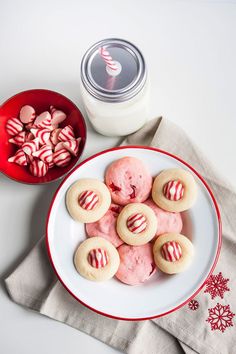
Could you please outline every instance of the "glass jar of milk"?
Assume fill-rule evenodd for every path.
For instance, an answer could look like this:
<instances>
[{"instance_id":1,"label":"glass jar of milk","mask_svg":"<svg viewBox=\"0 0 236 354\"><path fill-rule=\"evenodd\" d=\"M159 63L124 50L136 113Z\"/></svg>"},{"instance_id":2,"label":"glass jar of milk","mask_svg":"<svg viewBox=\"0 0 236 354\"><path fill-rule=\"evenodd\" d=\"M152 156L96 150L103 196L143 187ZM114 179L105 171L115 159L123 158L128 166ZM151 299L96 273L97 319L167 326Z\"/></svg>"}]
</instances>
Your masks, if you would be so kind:
<instances>
[{"instance_id":1,"label":"glass jar of milk","mask_svg":"<svg viewBox=\"0 0 236 354\"><path fill-rule=\"evenodd\" d=\"M94 44L85 54L81 63L81 90L83 100L88 117L96 131L107 136L122 136L130 134L141 128L147 122L149 105L148 98L148 85L146 65L143 56L138 48L129 42L121 39L107 39ZM100 48L105 48L119 66L119 75L113 76L100 54Z\"/></svg>"}]
</instances>

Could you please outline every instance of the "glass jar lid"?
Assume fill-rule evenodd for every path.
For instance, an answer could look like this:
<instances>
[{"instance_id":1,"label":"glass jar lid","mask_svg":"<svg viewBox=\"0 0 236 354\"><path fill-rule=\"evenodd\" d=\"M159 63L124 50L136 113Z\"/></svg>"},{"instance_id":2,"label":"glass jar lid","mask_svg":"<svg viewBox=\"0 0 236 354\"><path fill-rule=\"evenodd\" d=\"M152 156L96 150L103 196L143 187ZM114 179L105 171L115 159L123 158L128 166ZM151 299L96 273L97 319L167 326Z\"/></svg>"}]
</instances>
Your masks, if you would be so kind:
<instances>
[{"instance_id":1,"label":"glass jar lid","mask_svg":"<svg viewBox=\"0 0 236 354\"><path fill-rule=\"evenodd\" d=\"M81 79L86 90L97 99L108 102L120 102L128 100L136 95L143 87L146 81L146 65L142 54L138 48L128 41L113 38L111 39L106 39L98 42L88 49L83 58L81 64ZM100 48L106 49L114 60L120 64L120 73L116 76L110 75L106 64L99 52Z\"/></svg>"}]
</instances>

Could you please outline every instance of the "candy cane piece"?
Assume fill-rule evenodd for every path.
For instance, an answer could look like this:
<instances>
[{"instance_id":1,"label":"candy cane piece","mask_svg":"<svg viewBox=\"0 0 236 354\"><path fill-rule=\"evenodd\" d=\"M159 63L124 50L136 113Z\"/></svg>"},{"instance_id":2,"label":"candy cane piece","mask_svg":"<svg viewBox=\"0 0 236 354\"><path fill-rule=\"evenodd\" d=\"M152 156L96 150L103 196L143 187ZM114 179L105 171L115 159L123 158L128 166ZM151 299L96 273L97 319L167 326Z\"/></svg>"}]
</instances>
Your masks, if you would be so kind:
<instances>
[{"instance_id":1,"label":"candy cane piece","mask_svg":"<svg viewBox=\"0 0 236 354\"><path fill-rule=\"evenodd\" d=\"M45 143L49 140L51 132L50 130L46 128L41 128L43 129L32 129L30 130L33 135L37 138L39 139L39 144L42 145L47 144Z\"/></svg>"},{"instance_id":2,"label":"candy cane piece","mask_svg":"<svg viewBox=\"0 0 236 354\"><path fill-rule=\"evenodd\" d=\"M58 151L53 154L53 160L56 166L57 165L59 167L64 167L68 165L71 159L71 155L67 150L63 148L64 149L62 149Z\"/></svg>"},{"instance_id":3,"label":"candy cane piece","mask_svg":"<svg viewBox=\"0 0 236 354\"><path fill-rule=\"evenodd\" d=\"M39 140L40 139L36 138L34 140L26 142L22 145L22 150L28 155L32 155L32 153L33 153L39 149Z\"/></svg>"},{"instance_id":4,"label":"candy cane piece","mask_svg":"<svg viewBox=\"0 0 236 354\"><path fill-rule=\"evenodd\" d=\"M15 163L21 166L26 166L27 164L27 159L25 154L23 150L19 149L14 156L10 157L8 160L8 162Z\"/></svg>"},{"instance_id":5,"label":"candy cane piece","mask_svg":"<svg viewBox=\"0 0 236 354\"><path fill-rule=\"evenodd\" d=\"M81 140L81 138L78 138L78 139L66 141L67 142L63 142L63 147L69 151L73 156L77 156L79 151L79 147Z\"/></svg>"},{"instance_id":6,"label":"candy cane piece","mask_svg":"<svg viewBox=\"0 0 236 354\"><path fill-rule=\"evenodd\" d=\"M51 129L51 115L48 111L44 111L46 112L42 112L39 116L37 116L34 122L34 125L38 128L46 128Z\"/></svg>"},{"instance_id":7,"label":"candy cane piece","mask_svg":"<svg viewBox=\"0 0 236 354\"><path fill-rule=\"evenodd\" d=\"M27 132L23 131L21 132L12 138L8 140L9 142L18 146L22 146L22 145L26 140L26 133Z\"/></svg>"},{"instance_id":8,"label":"candy cane piece","mask_svg":"<svg viewBox=\"0 0 236 354\"><path fill-rule=\"evenodd\" d=\"M31 174L37 177L41 177L45 176L48 170L48 165L44 162L41 160L33 160L29 167Z\"/></svg>"},{"instance_id":9,"label":"candy cane piece","mask_svg":"<svg viewBox=\"0 0 236 354\"><path fill-rule=\"evenodd\" d=\"M71 125L68 125L63 128L58 136L58 140L60 141L65 142L69 140L74 140L75 138L73 129Z\"/></svg>"},{"instance_id":10,"label":"candy cane piece","mask_svg":"<svg viewBox=\"0 0 236 354\"><path fill-rule=\"evenodd\" d=\"M40 148L40 149L33 153L32 152L32 156L39 158L39 159L48 164L52 162L53 162L53 155L51 147L47 145L45 145Z\"/></svg>"}]
</instances>

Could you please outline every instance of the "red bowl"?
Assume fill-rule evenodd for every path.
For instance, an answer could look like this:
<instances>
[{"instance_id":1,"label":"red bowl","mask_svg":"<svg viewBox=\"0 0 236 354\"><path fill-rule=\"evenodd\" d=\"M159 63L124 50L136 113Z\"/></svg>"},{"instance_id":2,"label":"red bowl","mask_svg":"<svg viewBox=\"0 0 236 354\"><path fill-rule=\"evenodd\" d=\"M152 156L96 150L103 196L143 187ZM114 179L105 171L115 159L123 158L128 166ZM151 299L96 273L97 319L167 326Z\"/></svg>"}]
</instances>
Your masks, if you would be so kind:
<instances>
[{"instance_id":1,"label":"red bowl","mask_svg":"<svg viewBox=\"0 0 236 354\"><path fill-rule=\"evenodd\" d=\"M53 91L42 89L33 89L16 94L0 106L0 172L17 181L30 184L47 183L60 178L71 170L75 166L83 151L86 140L86 126L85 121L80 111L75 104L63 95ZM8 142L9 136L5 129L6 121L12 117L18 117L20 109L25 105L30 105L34 107L37 115L48 109L50 105L52 105L66 113L68 117L59 125L62 127L69 124L73 127L76 138L81 137L80 148L78 156L72 158L70 164L63 168L57 167L52 167L44 177L34 177L29 171L28 166L22 167L14 163L9 163L8 158L16 153L17 146Z\"/></svg>"}]
</instances>

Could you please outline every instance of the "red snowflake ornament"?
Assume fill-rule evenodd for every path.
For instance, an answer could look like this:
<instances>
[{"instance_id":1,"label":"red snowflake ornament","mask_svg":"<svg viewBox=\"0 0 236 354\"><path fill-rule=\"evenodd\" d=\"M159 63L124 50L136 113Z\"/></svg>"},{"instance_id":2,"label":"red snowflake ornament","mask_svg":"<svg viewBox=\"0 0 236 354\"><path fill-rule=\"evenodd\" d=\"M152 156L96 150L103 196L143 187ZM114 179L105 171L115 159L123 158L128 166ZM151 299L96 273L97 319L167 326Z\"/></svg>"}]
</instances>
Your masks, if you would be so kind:
<instances>
[{"instance_id":1,"label":"red snowflake ornament","mask_svg":"<svg viewBox=\"0 0 236 354\"><path fill-rule=\"evenodd\" d=\"M223 333L224 332L226 328L231 327L234 325L232 320L235 315L235 314L230 311L230 305L228 305L224 306L218 303L217 304L214 308L208 309L209 313L209 317L206 321L211 324L211 330L219 330Z\"/></svg>"},{"instance_id":2,"label":"red snowflake ornament","mask_svg":"<svg viewBox=\"0 0 236 354\"><path fill-rule=\"evenodd\" d=\"M213 299L217 296L219 296L222 300L225 292L230 290L227 286L227 281L228 283L229 279L223 277L221 272L220 272L216 275L211 275L207 280L205 284L206 286L204 293L208 293L211 295L211 299Z\"/></svg>"},{"instance_id":3,"label":"red snowflake ornament","mask_svg":"<svg viewBox=\"0 0 236 354\"><path fill-rule=\"evenodd\" d=\"M194 300L191 300L188 304L189 309L193 311L197 310L199 307L199 302L198 301L193 299Z\"/></svg>"}]
</instances>

